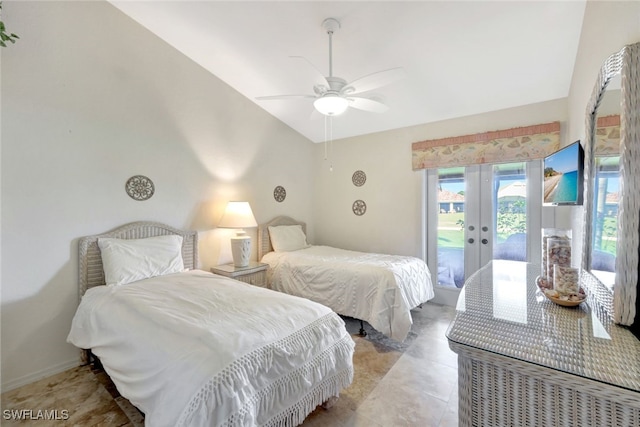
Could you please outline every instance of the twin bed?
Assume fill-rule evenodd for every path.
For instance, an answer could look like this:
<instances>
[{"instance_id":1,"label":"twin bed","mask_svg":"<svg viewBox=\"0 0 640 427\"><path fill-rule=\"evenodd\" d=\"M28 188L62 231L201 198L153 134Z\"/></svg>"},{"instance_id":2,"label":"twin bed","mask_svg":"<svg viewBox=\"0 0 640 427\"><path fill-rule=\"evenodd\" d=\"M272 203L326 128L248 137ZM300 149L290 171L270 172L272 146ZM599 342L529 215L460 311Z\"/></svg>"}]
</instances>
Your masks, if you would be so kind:
<instances>
[{"instance_id":1,"label":"twin bed","mask_svg":"<svg viewBox=\"0 0 640 427\"><path fill-rule=\"evenodd\" d=\"M326 246L311 246L306 241L306 224L286 216L281 216L259 226L258 239L258 255L261 262L269 264L268 285L273 290L310 299L327 306L338 314L366 321L374 328L385 335L398 341L405 340L412 325L411 310L434 297L434 292L430 272L424 261L414 257L355 252Z\"/></svg>"},{"instance_id":2,"label":"twin bed","mask_svg":"<svg viewBox=\"0 0 640 427\"><path fill-rule=\"evenodd\" d=\"M81 238L79 244L79 286L82 299L72 323L68 341L81 349L89 349L99 359L121 394L144 413L146 426L297 426L319 405L337 396L352 380L354 343L340 317L326 307L308 300L256 287L197 269L197 232L184 232L158 223L133 223L104 234Z\"/></svg>"}]
</instances>

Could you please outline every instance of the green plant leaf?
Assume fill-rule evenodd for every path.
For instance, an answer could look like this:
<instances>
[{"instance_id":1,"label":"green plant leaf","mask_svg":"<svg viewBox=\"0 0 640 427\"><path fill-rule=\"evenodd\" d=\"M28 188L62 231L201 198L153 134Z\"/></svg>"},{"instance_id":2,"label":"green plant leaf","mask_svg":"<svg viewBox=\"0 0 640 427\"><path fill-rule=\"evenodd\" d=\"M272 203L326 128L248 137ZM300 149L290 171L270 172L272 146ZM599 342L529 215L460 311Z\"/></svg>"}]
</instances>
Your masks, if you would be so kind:
<instances>
[{"instance_id":1,"label":"green plant leaf","mask_svg":"<svg viewBox=\"0 0 640 427\"><path fill-rule=\"evenodd\" d=\"M3 21L0 20L0 46L3 47L7 47L6 43L4 42L8 41L12 43L15 43L15 39L19 39L19 36L14 33L9 33L9 35L6 31L6 27ZM0 1L0 11L2 8L2 1Z\"/></svg>"}]
</instances>

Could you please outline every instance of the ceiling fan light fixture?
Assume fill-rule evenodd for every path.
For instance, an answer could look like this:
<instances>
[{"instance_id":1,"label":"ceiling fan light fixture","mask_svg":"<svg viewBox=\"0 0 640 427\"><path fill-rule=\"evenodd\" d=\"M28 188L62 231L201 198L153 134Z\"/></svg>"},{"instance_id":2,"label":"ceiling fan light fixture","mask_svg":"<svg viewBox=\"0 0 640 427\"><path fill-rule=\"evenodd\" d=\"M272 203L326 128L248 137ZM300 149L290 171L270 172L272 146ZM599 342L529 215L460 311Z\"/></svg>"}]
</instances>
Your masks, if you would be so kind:
<instances>
[{"instance_id":1,"label":"ceiling fan light fixture","mask_svg":"<svg viewBox=\"0 0 640 427\"><path fill-rule=\"evenodd\" d=\"M346 111L349 105L349 101L347 99L337 95L329 94L315 100L314 105L317 111L324 115L331 116L339 115Z\"/></svg>"}]
</instances>

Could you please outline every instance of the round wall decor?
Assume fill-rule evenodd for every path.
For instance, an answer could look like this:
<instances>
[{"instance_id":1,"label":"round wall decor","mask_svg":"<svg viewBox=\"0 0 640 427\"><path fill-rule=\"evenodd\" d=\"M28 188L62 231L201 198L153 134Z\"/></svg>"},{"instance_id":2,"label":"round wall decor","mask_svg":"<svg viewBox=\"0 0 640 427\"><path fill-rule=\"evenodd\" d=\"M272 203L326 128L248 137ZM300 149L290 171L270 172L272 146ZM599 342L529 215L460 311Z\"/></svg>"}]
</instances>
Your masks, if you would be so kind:
<instances>
[{"instance_id":1,"label":"round wall decor","mask_svg":"<svg viewBox=\"0 0 640 427\"><path fill-rule=\"evenodd\" d=\"M285 188L281 186L276 186L273 193L274 198L277 202L281 202L285 200L286 196L286 192Z\"/></svg>"},{"instance_id":2,"label":"round wall decor","mask_svg":"<svg viewBox=\"0 0 640 427\"><path fill-rule=\"evenodd\" d=\"M139 201L143 201L148 199L152 197L154 193L155 189L153 182L149 178L145 176L140 175L136 175L128 179L125 185L125 189L128 195L133 199Z\"/></svg>"},{"instance_id":3,"label":"round wall decor","mask_svg":"<svg viewBox=\"0 0 640 427\"><path fill-rule=\"evenodd\" d=\"M352 181L354 185L359 187L364 185L366 181L366 173L360 170L356 170L352 176Z\"/></svg>"},{"instance_id":4,"label":"round wall decor","mask_svg":"<svg viewBox=\"0 0 640 427\"><path fill-rule=\"evenodd\" d=\"M353 203L352 208L352 210L355 215L360 216L364 215L367 209L366 204L363 200L357 200Z\"/></svg>"}]
</instances>

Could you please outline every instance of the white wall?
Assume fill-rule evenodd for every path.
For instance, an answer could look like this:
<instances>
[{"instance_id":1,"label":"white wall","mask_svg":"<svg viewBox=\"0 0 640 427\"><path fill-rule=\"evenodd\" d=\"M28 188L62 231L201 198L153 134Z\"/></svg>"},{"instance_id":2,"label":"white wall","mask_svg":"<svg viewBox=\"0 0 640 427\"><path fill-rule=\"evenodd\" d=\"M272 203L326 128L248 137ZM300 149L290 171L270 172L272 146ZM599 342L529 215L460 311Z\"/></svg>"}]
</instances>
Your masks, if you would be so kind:
<instances>
[{"instance_id":1,"label":"white wall","mask_svg":"<svg viewBox=\"0 0 640 427\"><path fill-rule=\"evenodd\" d=\"M249 200L259 223L283 213L311 222L312 171L308 170L314 145L105 2L3 2L3 19L20 40L2 51L1 262L1 354L3 391L76 364L79 352L65 341L77 303L77 238L98 233L135 220L160 221L179 228L200 230L200 266L206 269L221 262L230 261L229 231L214 229L228 200ZM127 179L139 173L153 179L157 191L150 200L142 202L130 199L123 188ZM282 204L274 201L272 194L275 186L284 185L288 196Z\"/></svg>"},{"instance_id":2,"label":"white wall","mask_svg":"<svg viewBox=\"0 0 640 427\"><path fill-rule=\"evenodd\" d=\"M328 160L324 160L324 144L316 144L314 159L316 176L314 200L314 222L316 234L316 243L333 245L358 250L418 256L422 258L422 219L423 171L412 171L411 158L411 143L420 141L551 122L560 120L563 140L566 139L567 104L565 98L526 106L438 122L407 128L334 141ZM355 216L350 207L357 198L367 202L367 212L362 216ZM357 170L363 170L367 175L365 186L355 187L351 181L351 175ZM333 164L333 172L329 171L329 164Z\"/></svg>"}]
</instances>

